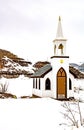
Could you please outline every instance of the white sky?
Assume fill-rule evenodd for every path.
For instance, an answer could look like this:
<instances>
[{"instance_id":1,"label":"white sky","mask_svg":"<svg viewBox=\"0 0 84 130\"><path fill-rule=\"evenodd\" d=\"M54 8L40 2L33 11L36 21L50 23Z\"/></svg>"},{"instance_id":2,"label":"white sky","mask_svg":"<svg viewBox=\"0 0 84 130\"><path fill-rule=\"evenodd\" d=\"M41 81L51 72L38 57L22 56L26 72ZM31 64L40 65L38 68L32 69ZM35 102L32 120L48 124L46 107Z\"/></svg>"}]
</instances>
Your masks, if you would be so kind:
<instances>
[{"instance_id":1,"label":"white sky","mask_svg":"<svg viewBox=\"0 0 84 130\"><path fill-rule=\"evenodd\" d=\"M28 59L30 61L46 60L53 55L53 45L52 41L55 39L56 35L58 20L59 15L61 16L62 20L63 33L65 38L68 39L67 44L67 53L70 57L70 62L80 62L84 61L84 34L84 0L0 0L0 48L8 50L21 57L24 58Z\"/></svg>"}]
</instances>

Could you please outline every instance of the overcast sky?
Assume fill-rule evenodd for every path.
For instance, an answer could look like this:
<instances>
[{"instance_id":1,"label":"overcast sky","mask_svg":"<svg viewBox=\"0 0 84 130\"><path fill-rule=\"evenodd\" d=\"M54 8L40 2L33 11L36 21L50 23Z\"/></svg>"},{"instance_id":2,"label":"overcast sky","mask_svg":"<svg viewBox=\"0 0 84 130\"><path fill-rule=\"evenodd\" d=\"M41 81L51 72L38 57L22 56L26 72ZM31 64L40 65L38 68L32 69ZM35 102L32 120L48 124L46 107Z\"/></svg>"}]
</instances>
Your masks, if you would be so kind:
<instances>
[{"instance_id":1,"label":"overcast sky","mask_svg":"<svg viewBox=\"0 0 84 130\"><path fill-rule=\"evenodd\" d=\"M84 61L84 0L0 0L0 47L1 49L5 49L12 52L20 57L28 59L30 61L46 60L53 55L53 43L52 41L56 38L56 34L58 21L58 17L61 16L62 22L63 33L65 38L68 39L67 44L67 53L70 57L70 62L80 62Z\"/></svg>"}]
</instances>

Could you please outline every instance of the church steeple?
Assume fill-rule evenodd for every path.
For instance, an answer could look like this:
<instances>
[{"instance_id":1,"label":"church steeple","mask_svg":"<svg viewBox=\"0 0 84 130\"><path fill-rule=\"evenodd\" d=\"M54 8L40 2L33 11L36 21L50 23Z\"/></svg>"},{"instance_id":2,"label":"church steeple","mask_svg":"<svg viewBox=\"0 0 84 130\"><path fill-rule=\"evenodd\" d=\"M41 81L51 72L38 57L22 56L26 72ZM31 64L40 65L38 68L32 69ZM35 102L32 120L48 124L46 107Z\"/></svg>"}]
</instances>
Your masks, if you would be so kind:
<instances>
[{"instance_id":1,"label":"church steeple","mask_svg":"<svg viewBox=\"0 0 84 130\"><path fill-rule=\"evenodd\" d=\"M53 39L54 47L54 56L65 56L66 54L66 39L64 39L63 34L61 22L61 17L59 16L58 24L56 37L54 41Z\"/></svg>"},{"instance_id":2,"label":"church steeple","mask_svg":"<svg viewBox=\"0 0 84 130\"><path fill-rule=\"evenodd\" d=\"M63 35L61 22L61 17L59 16L58 26L57 31L56 38L63 38Z\"/></svg>"}]
</instances>

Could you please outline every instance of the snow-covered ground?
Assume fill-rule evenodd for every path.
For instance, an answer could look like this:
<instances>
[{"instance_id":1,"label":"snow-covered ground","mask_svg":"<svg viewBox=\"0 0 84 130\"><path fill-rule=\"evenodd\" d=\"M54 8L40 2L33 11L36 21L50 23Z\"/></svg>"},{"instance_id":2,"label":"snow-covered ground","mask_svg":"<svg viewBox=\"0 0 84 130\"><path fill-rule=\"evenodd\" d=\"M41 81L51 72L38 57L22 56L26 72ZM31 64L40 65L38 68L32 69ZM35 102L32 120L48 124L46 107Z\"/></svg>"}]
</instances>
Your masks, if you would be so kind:
<instances>
[{"instance_id":1,"label":"snow-covered ground","mask_svg":"<svg viewBox=\"0 0 84 130\"><path fill-rule=\"evenodd\" d=\"M74 83L75 81L74 86L75 87L74 90L76 90L74 94L74 97L77 99L79 99L84 102L84 79L75 79Z\"/></svg>"},{"instance_id":2,"label":"snow-covered ground","mask_svg":"<svg viewBox=\"0 0 84 130\"><path fill-rule=\"evenodd\" d=\"M5 84L5 82L8 86L7 92L13 94L17 96L17 98L21 97L22 96L32 96L32 91L33 83L32 79L28 78L29 77L19 76L19 78L13 78L9 79L3 78L0 79L0 84Z\"/></svg>"},{"instance_id":3,"label":"snow-covered ground","mask_svg":"<svg viewBox=\"0 0 84 130\"><path fill-rule=\"evenodd\" d=\"M63 112L63 107L60 105L64 103L63 102L48 98L39 98L35 99L17 99L19 100L10 99L0 100L0 130L75 130L77 129L75 127L74 129L72 128L74 127L65 125L66 122L67 124L67 119L65 119L61 112ZM76 130L82 130L84 129L83 127L81 127ZM82 108L84 111L84 104L82 104Z\"/></svg>"},{"instance_id":4,"label":"snow-covered ground","mask_svg":"<svg viewBox=\"0 0 84 130\"><path fill-rule=\"evenodd\" d=\"M9 79L2 78L0 79L0 83L4 83L3 84L6 82L8 84L8 88L7 92L14 94L19 98L17 100L13 99L4 99L6 100L1 99L0 102L0 130L38 130L76 130L83 130L84 128L84 127L75 128L70 125L71 122L65 118L63 114L61 113L66 113L65 109L62 107L63 101L59 101L49 98L45 98L27 99L21 99L18 97L25 96L31 96L32 94L32 79L27 78L29 77L20 76L19 78ZM76 99L77 99L81 98L83 102L84 100L84 91L82 90L81 91L78 89L81 85L81 87L83 90L83 82L77 81L75 84L76 88L77 87L76 91L74 95ZM80 103L81 112L83 117L84 113L84 103ZM79 120L80 119L78 113L77 116L77 120ZM74 104L74 110L77 108Z\"/></svg>"},{"instance_id":5,"label":"snow-covered ground","mask_svg":"<svg viewBox=\"0 0 84 130\"><path fill-rule=\"evenodd\" d=\"M64 101L58 101L50 98L46 98L26 99L21 99L18 97L25 96L31 96L32 94L32 79L27 78L29 77L20 76L19 78L13 79L8 79L2 78L0 79L0 83L5 83L6 81L8 85L8 89L7 92L14 94L19 98L17 100L13 99L1 99L0 102L0 130L40 130L38 129L43 130L83 130L84 128L84 127L81 127L81 126L78 128L71 126L71 124L70 120L67 120L62 113L66 113L65 108L63 108L62 104L64 104ZM84 94L83 85L84 81L77 81L75 84L76 88L77 87L76 91L74 95L76 99L79 99L79 97L82 101L84 101ZM80 105L81 113L84 121L84 102L83 102L79 104ZM77 119L79 123L80 118L78 113L75 112L76 116L76 121ZM76 107L75 104L72 107L73 109L78 111L77 106ZM80 86L81 90L78 89ZM79 124L80 126L80 123Z\"/></svg>"}]
</instances>

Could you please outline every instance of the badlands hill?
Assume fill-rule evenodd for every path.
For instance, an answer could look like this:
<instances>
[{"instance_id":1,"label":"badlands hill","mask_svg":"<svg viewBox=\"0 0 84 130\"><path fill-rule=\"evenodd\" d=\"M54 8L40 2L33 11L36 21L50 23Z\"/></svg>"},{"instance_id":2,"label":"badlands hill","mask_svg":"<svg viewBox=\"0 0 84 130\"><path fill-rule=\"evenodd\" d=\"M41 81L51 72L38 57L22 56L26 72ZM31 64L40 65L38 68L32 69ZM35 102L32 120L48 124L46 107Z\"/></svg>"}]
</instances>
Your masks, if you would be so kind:
<instances>
[{"instance_id":1,"label":"badlands hill","mask_svg":"<svg viewBox=\"0 0 84 130\"><path fill-rule=\"evenodd\" d=\"M19 75L29 76L28 77L34 72L34 67L32 67L32 63L28 61L26 61L22 58L19 58L18 56L14 54L9 51L0 49L0 77L11 78L15 78L19 77Z\"/></svg>"}]
</instances>

